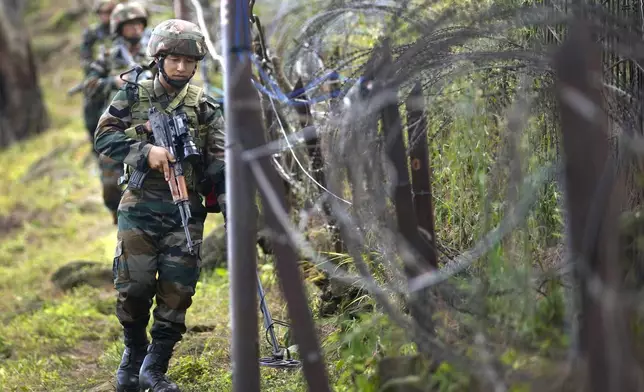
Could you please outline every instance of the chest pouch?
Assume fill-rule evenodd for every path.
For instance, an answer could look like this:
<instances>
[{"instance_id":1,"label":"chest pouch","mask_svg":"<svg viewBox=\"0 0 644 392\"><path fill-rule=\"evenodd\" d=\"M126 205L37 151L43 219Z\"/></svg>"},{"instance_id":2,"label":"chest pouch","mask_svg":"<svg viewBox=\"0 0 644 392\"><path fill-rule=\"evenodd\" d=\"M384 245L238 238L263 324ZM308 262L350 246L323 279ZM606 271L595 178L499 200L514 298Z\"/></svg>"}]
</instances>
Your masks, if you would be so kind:
<instances>
[{"instance_id":1,"label":"chest pouch","mask_svg":"<svg viewBox=\"0 0 644 392\"><path fill-rule=\"evenodd\" d=\"M179 142L177 146L183 151L176 151L183 156L184 160L190 163L196 178L187 182L191 183L195 179L194 184L198 191L204 197L204 206L208 213L218 213L222 211L218 201L218 195L225 193L225 181L223 175L214 181L204 174L209 162L205 149L208 144L207 131L198 106L204 91L195 85L187 85L178 98L162 111L170 114L170 127L174 128L175 134ZM151 105L147 93L153 89L153 80L144 80L139 83L146 88L142 89L135 88L127 94L132 106L136 108L131 112L133 125L142 124L148 120L148 112ZM153 141L148 139L150 135L146 134L140 136L140 141Z\"/></svg>"}]
</instances>

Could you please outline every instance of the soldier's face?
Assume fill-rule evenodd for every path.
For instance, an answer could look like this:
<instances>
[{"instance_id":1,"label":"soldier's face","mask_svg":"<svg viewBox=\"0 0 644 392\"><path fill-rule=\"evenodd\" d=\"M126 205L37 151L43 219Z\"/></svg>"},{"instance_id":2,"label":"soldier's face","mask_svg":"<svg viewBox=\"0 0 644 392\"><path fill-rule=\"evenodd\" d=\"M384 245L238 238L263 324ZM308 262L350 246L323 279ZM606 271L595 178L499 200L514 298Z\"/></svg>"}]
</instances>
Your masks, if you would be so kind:
<instances>
[{"instance_id":1,"label":"soldier's face","mask_svg":"<svg viewBox=\"0 0 644 392\"><path fill-rule=\"evenodd\" d=\"M123 24L121 33L123 37L129 40L141 38L144 30L144 24L139 21L130 21L132 22L127 22Z\"/></svg>"},{"instance_id":2,"label":"soldier's face","mask_svg":"<svg viewBox=\"0 0 644 392\"><path fill-rule=\"evenodd\" d=\"M197 60L191 57L176 55L168 55L165 59L163 64L165 73L172 79L186 79L190 78L193 74L196 68L197 64Z\"/></svg>"},{"instance_id":3,"label":"soldier's face","mask_svg":"<svg viewBox=\"0 0 644 392\"><path fill-rule=\"evenodd\" d=\"M113 9L114 8L108 5L107 6L103 6L97 13L101 23L104 24L109 24L110 16Z\"/></svg>"}]
</instances>

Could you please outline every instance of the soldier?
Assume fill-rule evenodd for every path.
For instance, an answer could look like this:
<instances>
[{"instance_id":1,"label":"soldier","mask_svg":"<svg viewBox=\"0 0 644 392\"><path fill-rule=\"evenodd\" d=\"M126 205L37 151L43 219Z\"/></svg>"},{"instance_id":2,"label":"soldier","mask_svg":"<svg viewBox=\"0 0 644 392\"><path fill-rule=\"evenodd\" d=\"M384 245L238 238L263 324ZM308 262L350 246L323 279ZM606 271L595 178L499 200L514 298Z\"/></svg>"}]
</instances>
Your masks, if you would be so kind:
<instances>
[{"instance_id":1,"label":"soldier","mask_svg":"<svg viewBox=\"0 0 644 392\"><path fill-rule=\"evenodd\" d=\"M145 49L141 41L144 36L148 21L148 12L139 2L119 3L114 9L110 17L110 32L115 39L105 62L98 61L93 63L86 82L86 94L94 99L103 103L100 109L100 113L104 112L106 106L114 95L125 83L118 75L139 64L146 68L152 60L145 55ZM117 224L116 212L121 194L121 188L118 184L119 179L123 174L123 165L105 156L99 156L99 164L104 204L111 211L114 224ZM147 70L141 79L153 77L152 71Z\"/></svg>"},{"instance_id":2,"label":"soldier","mask_svg":"<svg viewBox=\"0 0 644 392\"><path fill-rule=\"evenodd\" d=\"M118 392L149 388L153 391L179 391L178 387L165 376L174 347L186 331L185 315L192 302L200 270L199 244L194 254L189 253L179 211L174 203L167 181L170 164L175 161L167 150L150 143L150 124L148 120L149 96L157 109L169 114L182 111L187 116L190 133L201 153L202 164L195 167L184 163L186 183L189 189L192 217L187 228L195 244L201 243L207 212L212 211L199 193L205 194L217 188L216 197L221 211L225 214L223 113L220 106L199 87L189 83L199 63L208 54L204 37L195 23L170 18L159 24L153 31L147 46L147 55L155 59L153 64L158 70L153 80L139 82L140 86L131 85L119 91L99 121L95 139L95 149L116 161L126 163L128 174L137 169L148 173L140 189L126 188L118 206L118 239L113 266L115 287L118 292L116 314L124 330L125 351L116 374ZM146 331L154 296L157 304L153 313L154 321L151 331L152 342L149 346ZM205 200L212 200L212 194Z\"/></svg>"},{"instance_id":3,"label":"soldier","mask_svg":"<svg viewBox=\"0 0 644 392\"><path fill-rule=\"evenodd\" d=\"M119 77L120 73L129 69L138 64L146 67L152 60L145 55L145 47L142 41L146 35L148 20L148 13L144 6L137 2L119 3L110 15L110 33L113 38L112 45L105 62L95 61L90 68L86 84L86 92L91 96L107 94L108 98L126 83ZM101 113L105 110L103 106Z\"/></svg>"},{"instance_id":4,"label":"soldier","mask_svg":"<svg viewBox=\"0 0 644 392\"><path fill-rule=\"evenodd\" d=\"M149 15L147 10L142 3L132 1L117 5L110 17L110 32L114 37L112 58L115 62L116 68L124 69L128 69L132 67L133 63L149 62L145 55L145 48L151 31L147 27Z\"/></svg>"},{"instance_id":5,"label":"soldier","mask_svg":"<svg viewBox=\"0 0 644 392\"><path fill-rule=\"evenodd\" d=\"M81 63L86 78L91 69L91 64L95 59L94 49L96 45L102 45L108 48L111 40L109 29L110 16L117 3L117 0L98 0L94 3L93 12L98 16L100 23L94 25L85 30L83 34L80 52ZM106 104L105 97L95 96L89 96L85 94L83 102L83 112L85 125L91 139L98 122L98 120Z\"/></svg>"},{"instance_id":6,"label":"soldier","mask_svg":"<svg viewBox=\"0 0 644 392\"><path fill-rule=\"evenodd\" d=\"M117 4L117 0L96 0L93 6L92 11L98 16L100 23L91 26L83 32L82 41L80 51L81 63L86 74L89 70L89 66L94 59L94 45L101 43L108 43L111 39L109 30L110 24L110 15Z\"/></svg>"}]
</instances>

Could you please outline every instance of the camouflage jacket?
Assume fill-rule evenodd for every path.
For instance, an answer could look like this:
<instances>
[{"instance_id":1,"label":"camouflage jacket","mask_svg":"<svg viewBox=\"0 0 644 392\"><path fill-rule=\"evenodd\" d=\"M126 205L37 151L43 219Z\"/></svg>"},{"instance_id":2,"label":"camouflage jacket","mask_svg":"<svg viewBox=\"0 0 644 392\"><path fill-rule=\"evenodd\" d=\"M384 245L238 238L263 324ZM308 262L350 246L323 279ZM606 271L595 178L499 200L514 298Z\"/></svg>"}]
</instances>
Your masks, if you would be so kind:
<instances>
[{"instance_id":1,"label":"camouflage jacket","mask_svg":"<svg viewBox=\"0 0 644 392\"><path fill-rule=\"evenodd\" d=\"M137 132L136 125L147 123L149 105L146 92L149 91L154 106L168 113L174 110L186 113L191 134L202 155L201 172L215 182L223 176L225 136L224 132L223 111L220 105L209 96L203 93L203 88L189 84L182 90L174 94L168 94L156 75L154 80L140 82L144 89L133 87L119 90L109 106L99 120L94 141L96 151L128 166L128 173L135 169L148 171L147 157L152 146L150 139L151 134ZM152 170L147 176L143 188L160 188L167 189L167 185L161 173ZM191 190L199 189L197 174L191 166L184 162L186 182Z\"/></svg>"},{"instance_id":2,"label":"camouflage jacket","mask_svg":"<svg viewBox=\"0 0 644 392\"><path fill-rule=\"evenodd\" d=\"M85 88L85 94L93 99L103 98L108 102L114 95L118 89L116 81L120 74L132 68L135 63L141 66L146 70L138 80L148 79L154 77L154 70L149 69L149 65L152 60L146 56L144 42L140 43L138 51L132 55L129 51L129 47L125 40L119 37L114 40L107 56L104 62L99 61L95 61L91 64L89 72L86 79ZM124 77L133 81L136 74L132 73Z\"/></svg>"},{"instance_id":3,"label":"camouflage jacket","mask_svg":"<svg viewBox=\"0 0 644 392\"><path fill-rule=\"evenodd\" d=\"M94 51L95 45L102 43L109 46L111 39L109 32L109 25L95 24L86 29L83 33L80 51L80 55L81 63L86 75L90 72L90 65L95 59L95 55Z\"/></svg>"}]
</instances>

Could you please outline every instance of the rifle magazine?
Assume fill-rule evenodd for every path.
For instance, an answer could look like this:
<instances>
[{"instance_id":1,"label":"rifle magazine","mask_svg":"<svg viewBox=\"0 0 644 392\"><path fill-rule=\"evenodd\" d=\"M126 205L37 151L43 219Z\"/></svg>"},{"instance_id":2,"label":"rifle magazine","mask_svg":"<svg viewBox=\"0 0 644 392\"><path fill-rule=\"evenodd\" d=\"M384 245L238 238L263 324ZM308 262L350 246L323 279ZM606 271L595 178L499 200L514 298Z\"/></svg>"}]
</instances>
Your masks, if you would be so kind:
<instances>
[{"instance_id":1,"label":"rifle magazine","mask_svg":"<svg viewBox=\"0 0 644 392\"><path fill-rule=\"evenodd\" d=\"M147 175L147 172L140 171L138 170L134 170L128 181L128 187L129 189L138 190L142 188L143 184L144 181Z\"/></svg>"}]
</instances>

